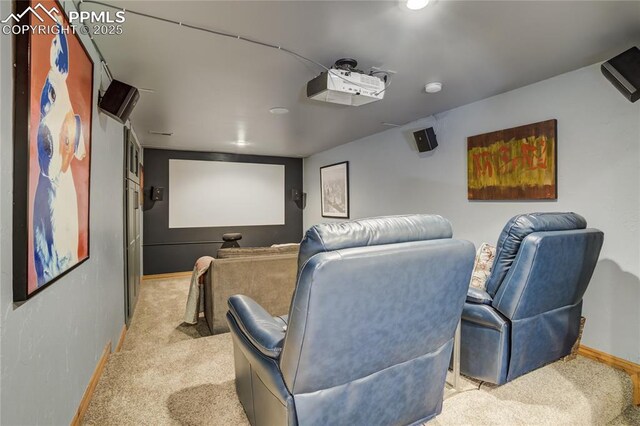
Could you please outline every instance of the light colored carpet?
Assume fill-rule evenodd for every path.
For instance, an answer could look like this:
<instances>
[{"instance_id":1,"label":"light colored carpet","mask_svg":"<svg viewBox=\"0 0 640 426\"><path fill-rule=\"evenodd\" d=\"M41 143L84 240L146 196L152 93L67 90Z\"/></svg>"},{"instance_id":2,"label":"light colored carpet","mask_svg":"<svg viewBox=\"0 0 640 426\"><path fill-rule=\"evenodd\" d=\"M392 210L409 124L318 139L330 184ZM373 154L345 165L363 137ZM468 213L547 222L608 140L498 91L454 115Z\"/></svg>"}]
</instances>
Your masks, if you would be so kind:
<instances>
[{"instance_id":1,"label":"light colored carpet","mask_svg":"<svg viewBox=\"0 0 640 426\"><path fill-rule=\"evenodd\" d=\"M636 426L640 425L640 407L635 406L631 406L624 411L620 416L616 417L613 421L608 424L611 426Z\"/></svg>"},{"instance_id":2,"label":"light colored carpet","mask_svg":"<svg viewBox=\"0 0 640 426\"><path fill-rule=\"evenodd\" d=\"M479 383L467 381L464 391L450 396L446 395L442 413L431 423L440 425L605 425L621 414L631 403L632 383L627 374L586 358L579 356L573 361L559 361L525 375L502 386L484 384L477 390Z\"/></svg>"},{"instance_id":3,"label":"light colored carpet","mask_svg":"<svg viewBox=\"0 0 640 426\"><path fill-rule=\"evenodd\" d=\"M186 301L190 282L188 278L179 278L177 279L164 279L142 281L137 305L122 348L123 351L129 351L153 348L160 346L210 335L206 322L203 317L196 326L183 323Z\"/></svg>"},{"instance_id":4,"label":"light colored carpet","mask_svg":"<svg viewBox=\"0 0 640 426\"><path fill-rule=\"evenodd\" d=\"M179 342L159 348L117 353L111 356L84 419L84 425L240 425L249 424L235 393L232 345L229 333L220 335Z\"/></svg>"},{"instance_id":5,"label":"light colored carpet","mask_svg":"<svg viewBox=\"0 0 640 426\"><path fill-rule=\"evenodd\" d=\"M247 420L235 394L232 344L229 334L201 337L208 333L203 317L198 326L182 325L182 316L188 290L188 279L144 281L138 306L124 344L124 351L111 356L84 419L86 425L247 425ZM439 425L640 425L640 410L631 407L631 381L625 373L579 356L573 361L560 361L533 372L500 387L487 385L465 380L462 392L446 389L443 412L428 425Z\"/></svg>"}]
</instances>

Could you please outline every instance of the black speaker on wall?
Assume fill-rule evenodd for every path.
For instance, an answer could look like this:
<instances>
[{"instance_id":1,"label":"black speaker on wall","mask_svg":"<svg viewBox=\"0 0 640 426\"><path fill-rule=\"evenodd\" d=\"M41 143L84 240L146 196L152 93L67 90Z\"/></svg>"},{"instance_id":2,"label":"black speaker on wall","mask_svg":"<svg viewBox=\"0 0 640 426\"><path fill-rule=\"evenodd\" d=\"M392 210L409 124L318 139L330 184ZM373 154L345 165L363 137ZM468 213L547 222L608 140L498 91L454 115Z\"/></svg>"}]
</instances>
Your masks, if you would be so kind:
<instances>
[{"instance_id":1,"label":"black speaker on wall","mask_svg":"<svg viewBox=\"0 0 640 426\"><path fill-rule=\"evenodd\" d=\"M606 62L601 65L601 71L610 82L628 99L632 102L636 102L640 97L640 49L634 46Z\"/></svg>"},{"instance_id":2,"label":"black speaker on wall","mask_svg":"<svg viewBox=\"0 0 640 426\"><path fill-rule=\"evenodd\" d=\"M150 196L151 200L154 201L163 201L164 189L163 187L151 187Z\"/></svg>"},{"instance_id":3,"label":"black speaker on wall","mask_svg":"<svg viewBox=\"0 0 640 426\"><path fill-rule=\"evenodd\" d=\"M102 111L108 115L121 123L125 123L139 99L140 96L138 90L134 87L117 80L112 80L109 86L100 101L99 106Z\"/></svg>"},{"instance_id":4,"label":"black speaker on wall","mask_svg":"<svg viewBox=\"0 0 640 426\"><path fill-rule=\"evenodd\" d=\"M298 189L292 189L291 192L291 200L295 202L297 206L301 209L305 209L306 205L307 194Z\"/></svg>"},{"instance_id":5,"label":"black speaker on wall","mask_svg":"<svg viewBox=\"0 0 640 426\"><path fill-rule=\"evenodd\" d=\"M433 127L430 127L425 129L417 131L413 133L417 146L419 152L426 152L435 149L438 145L435 133Z\"/></svg>"}]
</instances>

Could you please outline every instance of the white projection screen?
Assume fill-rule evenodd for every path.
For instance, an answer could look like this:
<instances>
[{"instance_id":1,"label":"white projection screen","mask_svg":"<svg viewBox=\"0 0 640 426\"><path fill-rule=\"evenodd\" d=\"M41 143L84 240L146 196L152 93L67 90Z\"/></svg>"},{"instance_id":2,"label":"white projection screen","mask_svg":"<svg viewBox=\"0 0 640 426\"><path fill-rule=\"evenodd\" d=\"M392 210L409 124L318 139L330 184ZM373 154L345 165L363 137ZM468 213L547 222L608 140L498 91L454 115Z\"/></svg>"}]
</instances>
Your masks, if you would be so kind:
<instances>
[{"instance_id":1,"label":"white projection screen","mask_svg":"<svg viewBox=\"0 0 640 426\"><path fill-rule=\"evenodd\" d=\"M176 160L170 159L169 164L169 228L281 225L285 224L285 165L189 160Z\"/></svg>"}]
</instances>

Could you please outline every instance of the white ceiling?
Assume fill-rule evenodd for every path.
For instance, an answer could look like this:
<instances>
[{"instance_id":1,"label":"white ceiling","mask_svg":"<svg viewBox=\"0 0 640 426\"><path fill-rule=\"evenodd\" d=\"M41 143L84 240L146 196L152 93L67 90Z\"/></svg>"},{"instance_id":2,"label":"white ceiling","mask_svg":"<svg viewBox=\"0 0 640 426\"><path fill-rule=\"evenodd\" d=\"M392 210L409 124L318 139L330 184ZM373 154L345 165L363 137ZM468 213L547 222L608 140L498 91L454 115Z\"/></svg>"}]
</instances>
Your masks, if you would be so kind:
<instances>
[{"instance_id":1,"label":"white ceiling","mask_svg":"<svg viewBox=\"0 0 640 426\"><path fill-rule=\"evenodd\" d=\"M305 83L319 73L319 69L283 52L232 39L212 35L128 14L122 35L99 36L95 39L116 78L139 88L155 88L155 94L143 93L131 119L144 146L178 149L292 156L306 156L387 129L381 122L402 124L610 58L640 41L640 1L532 2L433 1L427 8L413 13L396 1L231 1L109 1L115 5L217 30L234 33L286 47L330 67L337 58L354 57L362 70L374 66L397 71L382 101L358 107L333 105L305 99ZM442 81L444 88L439 94L425 94L424 84L431 81ZM290 114L275 115L268 113L271 107L288 107ZM101 6L85 3L82 10L103 10ZM152 135L149 131L174 132L172 137ZM242 137L250 144L241 148L232 143Z\"/></svg>"}]
</instances>

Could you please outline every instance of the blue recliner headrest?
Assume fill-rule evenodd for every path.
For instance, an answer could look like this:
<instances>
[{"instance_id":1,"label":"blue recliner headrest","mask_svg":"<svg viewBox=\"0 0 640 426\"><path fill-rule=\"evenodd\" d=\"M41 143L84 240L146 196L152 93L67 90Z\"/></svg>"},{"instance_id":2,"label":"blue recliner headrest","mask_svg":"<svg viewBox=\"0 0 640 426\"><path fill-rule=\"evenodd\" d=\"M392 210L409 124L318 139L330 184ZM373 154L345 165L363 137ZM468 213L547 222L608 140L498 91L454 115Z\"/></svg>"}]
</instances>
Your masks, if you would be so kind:
<instances>
[{"instance_id":1,"label":"blue recliner headrest","mask_svg":"<svg viewBox=\"0 0 640 426\"><path fill-rule=\"evenodd\" d=\"M302 267L308 259L318 253L350 248L426 240L448 238L452 238L452 227L448 220L438 215L416 215L390 216L365 219L344 222L320 224L314 226L307 231L301 243L298 261L298 268Z\"/></svg>"},{"instance_id":2,"label":"blue recliner headrest","mask_svg":"<svg viewBox=\"0 0 640 426\"><path fill-rule=\"evenodd\" d=\"M486 287L486 291L493 297L502 283L510 268L519 250L522 241L531 233L545 231L555 231L581 229L585 229L587 224L585 219L581 216L572 212L562 213L554 212L552 213L533 213L518 215L509 220L502 230L497 243L495 259L492 268L491 274L487 280Z\"/></svg>"}]
</instances>

